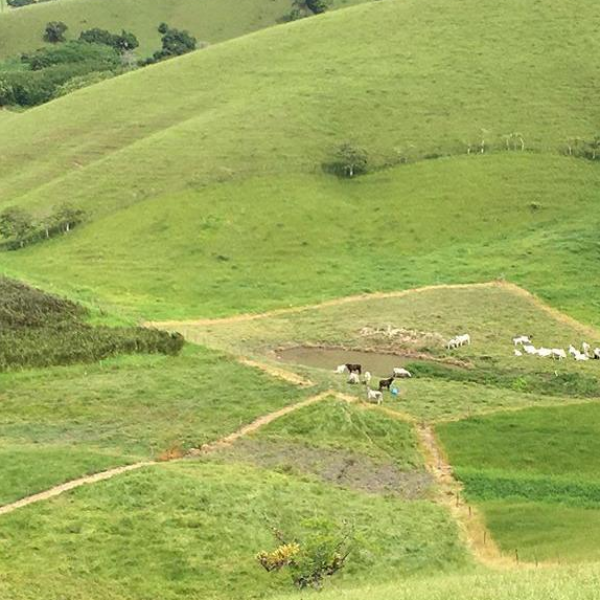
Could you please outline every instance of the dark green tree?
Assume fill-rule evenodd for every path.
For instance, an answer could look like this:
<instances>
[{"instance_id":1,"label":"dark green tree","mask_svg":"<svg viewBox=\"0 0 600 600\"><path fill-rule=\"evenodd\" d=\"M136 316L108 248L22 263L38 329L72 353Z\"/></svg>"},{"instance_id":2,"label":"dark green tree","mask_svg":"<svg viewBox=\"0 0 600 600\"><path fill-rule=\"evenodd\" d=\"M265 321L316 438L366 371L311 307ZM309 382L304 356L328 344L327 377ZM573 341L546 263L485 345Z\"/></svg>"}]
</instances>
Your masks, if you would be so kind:
<instances>
[{"instance_id":1,"label":"dark green tree","mask_svg":"<svg viewBox=\"0 0 600 600\"><path fill-rule=\"evenodd\" d=\"M346 142L339 146L334 153L334 159L332 163L333 170L341 177L350 178L365 173L368 168L368 154L364 149Z\"/></svg>"},{"instance_id":2,"label":"dark green tree","mask_svg":"<svg viewBox=\"0 0 600 600\"><path fill-rule=\"evenodd\" d=\"M52 229L68 233L76 226L80 224L85 218L85 211L68 203L64 203L55 209L50 217Z\"/></svg>"},{"instance_id":3,"label":"dark green tree","mask_svg":"<svg viewBox=\"0 0 600 600\"><path fill-rule=\"evenodd\" d=\"M65 40L64 34L68 29L67 25L63 22L59 21L55 21L47 23L44 34L43 39L50 43L55 43L64 42Z\"/></svg>"},{"instance_id":4,"label":"dark green tree","mask_svg":"<svg viewBox=\"0 0 600 600\"><path fill-rule=\"evenodd\" d=\"M9 240L15 240L20 248L25 245L27 238L31 236L35 230L34 219L29 213L17 207L9 207L0 214L0 235Z\"/></svg>"}]
</instances>

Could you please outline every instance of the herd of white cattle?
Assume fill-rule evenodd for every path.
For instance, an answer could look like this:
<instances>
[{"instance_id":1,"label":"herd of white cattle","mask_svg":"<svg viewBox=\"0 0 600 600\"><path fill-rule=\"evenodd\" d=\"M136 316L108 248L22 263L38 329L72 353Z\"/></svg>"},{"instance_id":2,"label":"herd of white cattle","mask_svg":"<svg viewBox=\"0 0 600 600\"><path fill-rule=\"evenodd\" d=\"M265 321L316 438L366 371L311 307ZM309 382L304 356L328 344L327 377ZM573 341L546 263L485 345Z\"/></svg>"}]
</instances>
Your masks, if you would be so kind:
<instances>
[{"instance_id":1,"label":"herd of white cattle","mask_svg":"<svg viewBox=\"0 0 600 600\"><path fill-rule=\"evenodd\" d=\"M532 336L522 335L514 338L513 337L514 351L514 356L534 355L542 357L552 358L558 360L565 359L570 355L577 361L586 361L592 359L600 360L600 348L595 348L592 353L591 347L587 342L583 342L580 350L571 344L566 352L563 348L550 348L544 347L536 348L532 343Z\"/></svg>"}]
</instances>

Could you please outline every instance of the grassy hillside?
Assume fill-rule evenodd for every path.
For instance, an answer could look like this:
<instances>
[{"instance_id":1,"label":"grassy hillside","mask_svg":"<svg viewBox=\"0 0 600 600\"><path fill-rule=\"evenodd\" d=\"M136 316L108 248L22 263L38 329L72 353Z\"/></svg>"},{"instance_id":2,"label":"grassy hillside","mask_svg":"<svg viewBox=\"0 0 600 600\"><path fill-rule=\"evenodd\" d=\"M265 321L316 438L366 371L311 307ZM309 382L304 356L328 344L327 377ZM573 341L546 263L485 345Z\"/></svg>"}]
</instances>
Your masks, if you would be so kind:
<instances>
[{"instance_id":1,"label":"grassy hillside","mask_svg":"<svg viewBox=\"0 0 600 600\"><path fill-rule=\"evenodd\" d=\"M112 466L147 459L158 459L172 451L182 453L232 432L256 418L301 398L304 392L288 384L272 380L254 369L243 367L219 354L189 347L181 357L135 357L116 359L99 364L0 375L0 391L3 409L0 423L0 505L76 477ZM229 376L233 370L237 374L233 381Z\"/></svg>"},{"instance_id":2,"label":"grassy hillside","mask_svg":"<svg viewBox=\"0 0 600 600\"><path fill-rule=\"evenodd\" d=\"M89 289L104 302L150 316L213 314L261 308L370 289L388 289L439 281L468 281L504 276L517 280L582 317L595 319L597 169L594 164L557 155L567 136L594 136L598 114L588 96L597 71L587 40L599 20L589 0L577 2L581 20L569 21L565 6L556 0L536 3L427 0L374 3L263 31L84 90L0 125L3 165L0 189L3 206L16 202L42 212L66 198L87 208L96 222L67 239L1 259L3 266L84 297ZM354 182L338 182L320 171L332 148L348 138L367 148L375 165L397 163L401 158L447 151L462 157L397 167ZM529 148L550 153L466 157L467 142L478 142L484 128L489 144L507 132L521 131ZM572 291L583 267L591 274L577 294ZM488 43L477 46L475 32L484 30Z\"/></svg>"},{"instance_id":3,"label":"grassy hillside","mask_svg":"<svg viewBox=\"0 0 600 600\"><path fill-rule=\"evenodd\" d=\"M187 463L160 467L131 474L3 518L0 595L16 600L29 599L40 593L49 600L61 598L146 599L150 597L216 599L263 598L278 590L295 591L286 574L267 574L254 559L256 552L275 548L270 528L273 522L288 531L319 531L341 526L345 520L355 529L356 543L352 559L336 584L341 585L388 581L396 576L465 568L469 562L457 541L455 526L442 509L428 502L407 502L337 489L318 483L246 466Z\"/></svg>"},{"instance_id":4,"label":"grassy hillside","mask_svg":"<svg viewBox=\"0 0 600 600\"><path fill-rule=\"evenodd\" d=\"M140 42L139 55L149 55L160 46L160 35L156 30L159 23L167 22L174 27L188 30L200 40L213 44L273 25L290 9L290 0L169 0L53 0L49 2L12 10L8 9L0 15L0 59L33 50L44 45L42 36L46 22L60 20L69 26L68 38L76 38L82 30L97 27L117 32L123 29L134 31ZM354 4L358 0L335 0L334 7Z\"/></svg>"},{"instance_id":5,"label":"grassy hillside","mask_svg":"<svg viewBox=\"0 0 600 600\"><path fill-rule=\"evenodd\" d=\"M530 569L507 573L503 572L469 575L431 577L400 581L385 585L365 586L350 590L328 590L318 597L322 600L407 600L504 600L596 600L600 573L597 566L581 568L554 568ZM289 595L278 595L275 600L289 600Z\"/></svg>"},{"instance_id":6,"label":"grassy hillside","mask_svg":"<svg viewBox=\"0 0 600 600\"><path fill-rule=\"evenodd\" d=\"M524 560L579 561L597 560L600 556L596 534L600 526L600 471L597 460L600 405L594 403L589 405L527 410L520 413L473 419L439 426L439 431L458 476L464 483L467 496L482 507L489 527L500 546L507 553L517 550Z\"/></svg>"}]
</instances>

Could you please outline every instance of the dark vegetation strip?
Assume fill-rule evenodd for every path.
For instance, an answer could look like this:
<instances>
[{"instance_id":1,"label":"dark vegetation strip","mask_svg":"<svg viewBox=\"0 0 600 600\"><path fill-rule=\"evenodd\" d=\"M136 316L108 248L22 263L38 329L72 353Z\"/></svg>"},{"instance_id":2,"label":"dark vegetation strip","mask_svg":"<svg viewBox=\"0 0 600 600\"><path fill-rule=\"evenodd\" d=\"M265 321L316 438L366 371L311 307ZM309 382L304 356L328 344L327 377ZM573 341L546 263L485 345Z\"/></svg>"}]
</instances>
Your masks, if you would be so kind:
<instances>
[{"instance_id":1,"label":"dark vegetation strip","mask_svg":"<svg viewBox=\"0 0 600 600\"><path fill-rule=\"evenodd\" d=\"M503 472L494 472L463 468L457 468L454 473L463 482L467 496L471 500L482 501L505 500L519 500L561 503L572 506L596 508L600 506L600 482L569 479L547 476L527 476Z\"/></svg>"},{"instance_id":2,"label":"dark vegetation strip","mask_svg":"<svg viewBox=\"0 0 600 600\"><path fill-rule=\"evenodd\" d=\"M84 307L6 278L0 278L0 371L17 368L43 367L95 361L120 354L146 353L177 354L184 344L182 336L138 327L118 328L90 325L85 322L88 312Z\"/></svg>"},{"instance_id":3,"label":"dark vegetation strip","mask_svg":"<svg viewBox=\"0 0 600 600\"><path fill-rule=\"evenodd\" d=\"M477 367L470 369L460 369L448 367L440 364L415 362L409 364L405 367L419 377L471 383L508 389L513 391L551 396L591 398L600 396L600 382L594 377L579 373L533 373L516 370L505 370Z\"/></svg>"}]
</instances>

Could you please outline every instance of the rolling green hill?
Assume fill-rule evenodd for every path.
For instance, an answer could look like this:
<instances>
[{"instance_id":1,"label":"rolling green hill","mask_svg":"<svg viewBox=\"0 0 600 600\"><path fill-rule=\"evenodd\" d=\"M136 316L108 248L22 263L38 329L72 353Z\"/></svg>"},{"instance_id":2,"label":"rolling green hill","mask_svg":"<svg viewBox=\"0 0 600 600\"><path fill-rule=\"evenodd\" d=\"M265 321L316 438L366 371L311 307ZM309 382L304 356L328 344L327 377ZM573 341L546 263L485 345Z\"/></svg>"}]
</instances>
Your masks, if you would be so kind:
<instances>
[{"instance_id":1,"label":"rolling green hill","mask_svg":"<svg viewBox=\"0 0 600 600\"><path fill-rule=\"evenodd\" d=\"M15 202L41 212L66 199L86 207L95 221L66 239L1 258L5 269L78 295L125 307L129 314L152 316L210 314L253 309L371 289L388 289L438 281L465 281L506 276L524 284L580 317L595 319L593 277L587 278L585 297L570 290L582 264L596 273L595 231L598 169L592 163L558 155L568 136L594 137L598 114L590 95L598 69L587 41L600 21L590 0L578 1L580 20L568 20L571 10L556 0L528 4L485 1L395 0L346 9L253 34L86 89L0 124L2 171L0 190L3 207ZM355 182L339 182L320 169L334 147L348 138L368 149L374 166L398 165ZM531 152L505 152L501 134L519 131ZM479 143L482 131L497 153L467 157L467 143ZM398 166L403 157L423 157L446 152L450 158ZM485 31L486 44L478 44L479 31Z\"/></svg>"},{"instance_id":2,"label":"rolling green hill","mask_svg":"<svg viewBox=\"0 0 600 600\"><path fill-rule=\"evenodd\" d=\"M6 11L0 14L0 59L33 50L43 45L42 36L46 22L58 20L65 22L69 28L68 38L77 37L80 31L96 27L116 31L123 29L134 31L140 42L139 55L148 55L160 47L160 35L156 30L159 23L167 22L174 27L188 29L200 40L213 44L273 25L290 9L291 2L287 0L54 0L44 3ZM361 0L335 0L332 6L337 7L354 4Z\"/></svg>"}]
</instances>

